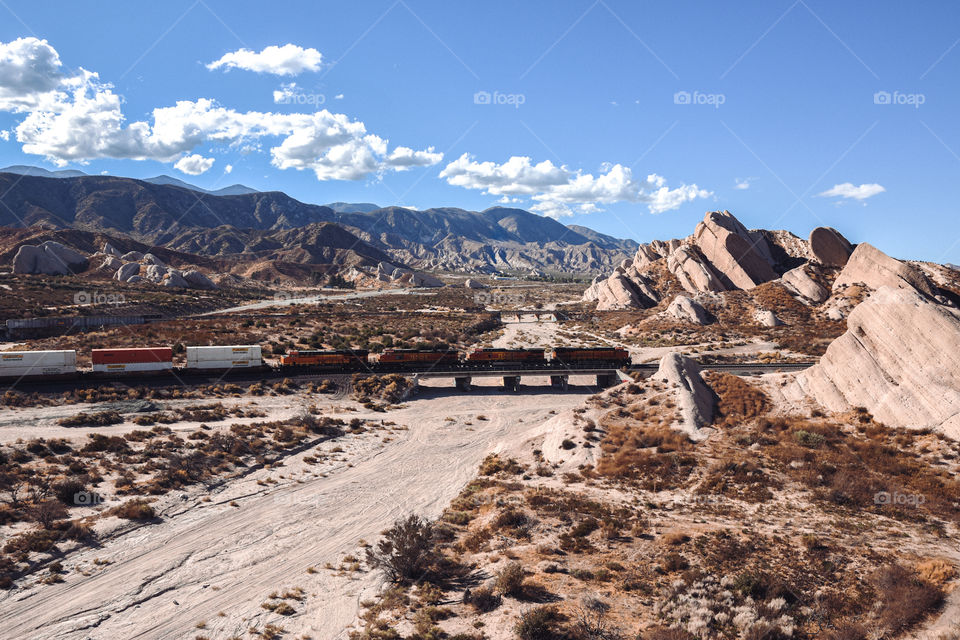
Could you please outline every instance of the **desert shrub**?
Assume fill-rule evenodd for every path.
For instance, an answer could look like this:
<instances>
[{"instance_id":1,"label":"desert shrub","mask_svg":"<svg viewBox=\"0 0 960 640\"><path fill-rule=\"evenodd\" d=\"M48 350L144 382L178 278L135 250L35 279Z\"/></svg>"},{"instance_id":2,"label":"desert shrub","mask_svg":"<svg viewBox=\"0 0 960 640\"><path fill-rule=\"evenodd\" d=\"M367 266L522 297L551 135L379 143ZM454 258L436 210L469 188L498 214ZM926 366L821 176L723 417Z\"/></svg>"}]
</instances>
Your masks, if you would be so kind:
<instances>
[{"instance_id":1,"label":"desert shrub","mask_svg":"<svg viewBox=\"0 0 960 640\"><path fill-rule=\"evenodd\" d=\"M549 605L544 605L530 609L521 613L514 627L514 631L518 640L553 640L558 637L557 630L558 623L562 618L556 607Z\"/></svg>"},{"instance_id":2,"label":"desert shrub","mask_svg":"<svg viewBox=\"0 0 960 640\"><path fill-rule=\"evenodd\" d=\"M718 397L715 425L726 427L732 427L738 424L765 414L770 408L770 401L764 392L748 383L738 376L723 372L709 372L706 376L707 381Z\"/></svg>"},{"instance_id":3,"label":"desert shrub","mask_svg":"<svg viewBox=\"0 0 960 640\"><path fill-rule=\"evenodd\" d=\"M928 614L943 603L944 593L940 588L920 579L917 575L899 565L884 566L873 574L872 579L880 598L878 610L880 623L891 634L897 634L909 628L921 620Z\"/></svg>"},{"instance_id":4,"label":"desert shrub","mask_svg":"<svg viewBox=\"0 0 960 640\"><path fill-rule=\"evenodd\" d=\"M479 471L480 475L487 476L491 476L502 472L511 475L517 475L523 473L524 469L515 459L511 458L505 460L494 454L489 454L481 464Z\"/></svg>"},{"instance_id":5,"label":"desert shrub","mask_svg":"<svg viewBox=\"0 0 960 640\"><path fill-rule=\"evenodd\" d=\"M369 565L384 572L391 581L405 584L425 578L439 559L435 544L434 524L415 515L411 515L407 518L396 521L374 548L367 549L366 558Z\"/></svg>"},{"instance_id":6,"label":"desert shrub","mask_svg":"<svg viewBox=\"0 0 960 640\"><path fill-rule=\"evenodd\" d=\"M29 516L45 529L52 529L56 522L63 519L67 516L67 511L63 503L57 501L48 500L39 503L31 507L28 511Z\"/></svg>"},{"instance_id":7,"label":"desert shrub","mask_svg":"<svg viewBox=\"0 0 960 640\"><path fill-rule=\"evenodd\" d=\"M53 485L53 492L57 499L63 504L68 506L72 506L76 504L75 499L76 494L82 493L87 491L87 485L83 482L77 479L65 479Z\"/></svg>"},{"instance_id":8,"label":"desert shrub","mask_svg":"<svg viewBox=\"0 0 960 640\"><path fill-rule=\"evenodd\" d=\"M78 427L107 426L121 423L125 421L118 411L104 411L95 413L80 413L76 415L59 419L57 424L67 427Z\"/></svg>"},{"instance_id":9,"label":"desert shrub","mask_svg":"<svg viewBox=\"0 0 960 640\"><path fill-rule=\"evenodd\" d=\"M521 564L517 562L513 562L508 564L497 573L495 582L496 590L501 594L516 597L522 597L525 577L525 573Z\"/></svg>"},{"instance_id":10,"label":"desert shrub","mask_svg":"<svg viewBox=\"0 0 960 640\"><path fill-rule=\"evenodd\" d=\"M145 499L131 499L107 511L107 514L130 520L139 520L146 521L153 520L156 516L154 508Z\"/></svg>"},{"instance_id":11,"label":"desert shrub","mask_svg":"<svg viewBox=\"0 0 960 640\"><path fill-rule=\"evenodd\" d=\"M472 591L468 590L464 595L463 602L473 607L479 613L485 613L493 610L500 606L502 600L500 595L497 594L492 587L486 586L482 586Z\"/></svg>"}]
</instances>

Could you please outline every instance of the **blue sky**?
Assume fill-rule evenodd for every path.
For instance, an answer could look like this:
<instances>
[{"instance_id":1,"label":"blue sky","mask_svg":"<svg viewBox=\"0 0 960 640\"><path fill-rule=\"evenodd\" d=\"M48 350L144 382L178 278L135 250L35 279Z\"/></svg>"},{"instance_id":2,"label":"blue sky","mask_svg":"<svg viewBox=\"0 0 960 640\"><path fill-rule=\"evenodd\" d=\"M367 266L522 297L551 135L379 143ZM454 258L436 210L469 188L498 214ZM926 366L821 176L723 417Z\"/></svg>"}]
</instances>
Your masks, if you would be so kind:
<instances>
[{"instance_id":1,"label":"blue sky","mask_svg":"<svg viewBox=\"0 0 960 640\"><path fill-rule=\"evenodd\" d=\"M957 116L960 99L960 5L951 2L858 4L819 1L707 2L441 2L401 1L267 5L252 2L42 3L4 0L0 12L0 166L23 163L139 177L169 174L210 189L234 183L284 191L305 202L361 201L423 208L445 205L480 210L502 201L638 241L686 236L707 209L729 209L750 227L785 228L805 237L818 224L834 225L854 241L868 241L898 257L960 263L960 127Z\"/></svg>"}]
</instances>

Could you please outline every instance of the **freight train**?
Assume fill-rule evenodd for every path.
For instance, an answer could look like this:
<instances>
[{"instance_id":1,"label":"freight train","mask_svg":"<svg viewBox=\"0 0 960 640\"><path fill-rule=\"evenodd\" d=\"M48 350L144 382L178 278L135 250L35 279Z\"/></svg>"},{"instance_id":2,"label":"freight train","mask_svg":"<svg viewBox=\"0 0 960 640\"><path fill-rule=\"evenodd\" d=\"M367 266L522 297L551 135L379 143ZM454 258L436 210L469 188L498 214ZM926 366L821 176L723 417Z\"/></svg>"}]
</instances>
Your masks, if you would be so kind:
<instances>
[{"instance_id":1,"label":"freight train","mask_svg":"<svg viewBox=\"0 0 960 640\"><path fill-rule=\"evenodd\" d=\"M0 352L0 380L59 380L80 377L105 377L203 373L225 373L241 371L273 371L295 373L325 372L348 373L363 371L377 372L430 371L438 368L470 370L489 369L526 369L566 367L573 368L619 368L630 364L629 354L625 349L613 348L498 349L494 348L474 349L462 354L455 350L388 349L379 354L371 354L365 350L294 350L280 357L279 365L271 366L264 362L260 345L227 345L223 346L186 346L186 367L175 367L173 363L173 349L169 347L110 349L95 349L91 351L92 371L82 371L77 368L76 351L16 351Z\"/></svg>"}]
</instances>

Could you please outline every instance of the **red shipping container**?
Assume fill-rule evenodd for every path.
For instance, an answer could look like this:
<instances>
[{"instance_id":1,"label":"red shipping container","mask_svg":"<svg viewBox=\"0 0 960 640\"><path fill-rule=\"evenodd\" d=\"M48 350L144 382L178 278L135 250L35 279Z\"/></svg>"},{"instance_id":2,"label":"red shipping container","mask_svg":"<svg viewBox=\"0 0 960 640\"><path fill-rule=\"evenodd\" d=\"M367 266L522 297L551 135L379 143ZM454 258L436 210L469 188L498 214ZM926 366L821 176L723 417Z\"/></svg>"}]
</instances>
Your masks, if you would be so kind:
<instances>
[{"instance_id":1,"label":"red shipping container","mask_svg":"<svg viewBox=\"0 0 960 640\"><path fill-rule=\"evenodd\" d=\"M172 348L167 347L151 348L107 349L95 349L91 351L93 365L101 364L105 365L116 364L141 364L167 362L171 362L173 357Z\"/></svg>"}]
</instances>

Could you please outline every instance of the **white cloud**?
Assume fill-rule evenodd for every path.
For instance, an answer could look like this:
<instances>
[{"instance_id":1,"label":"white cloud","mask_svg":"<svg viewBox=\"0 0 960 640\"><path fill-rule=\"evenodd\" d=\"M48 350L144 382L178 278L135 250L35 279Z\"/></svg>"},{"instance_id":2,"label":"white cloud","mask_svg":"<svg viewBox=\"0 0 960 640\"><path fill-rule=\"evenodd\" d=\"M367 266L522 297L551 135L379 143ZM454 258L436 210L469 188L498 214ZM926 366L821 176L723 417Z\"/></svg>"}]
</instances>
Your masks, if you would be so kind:
<instances>
[{"instance_id":1,"label":"white cloud","mask_svg":"<svg viewBox=\"0 0 960 640\"><path fill-rule=\"evenodd\" d=\"M6 130L2 130L1 132L0 130L0 140L7 141L9 141L10 137L10 131Z\"/></svg>"},{"instance_id":2,"label":"white cloud","mask_svg":"<svg viewBox=\"0 0 960 640\"><path fill-rule=\"evenodd\" d=\"M334 96L334 99L337 100L341 100L344 98L344 94L341 93Z\"/></svg>"},{"instance_id":3,"label":"white cloud","mask_svg":"<svg viewBox=\"0 0 960 640\"><path fill-rule=\"evenodd\" d=\"M837 197L862 201L873 196L886 191L884 187L876 183L862 184L858 186L848 182L846 183L838 184L831 188L818 194L820 197Z\"/></svg>"},{"instance_id":4,"label":"white cloud","mask_svg":"<svg viewBox=\"0 0 960 640\"><path fill-rule=\"evenodd\" d=\"M314 48L304 48L291 44L286 44L282 46L270 45L258 53L244 48L226 54L219 59L206 65L211 70L236 68L261 73L267 73L284 76L300 74L305 71L316 71L320 69L322 62L322 54Z\"/></svg>"},{"instance_id":5,"label":"white cloud","mask_svg":"<svg viewBox=\"0 0 960 640\"><path fill-rule=\"evenodd\" d=\"M174 166L180 171L189 175L199 175L204 173L212 167L215 161L215 158L206 158L198 154L193 154L184 157L177 161Z\"/></svg>"},{"instance_id":6,"label":"white cloud","mask_svg":"<svg viewBox=\"0 0 960 640\"><path fill-rule=\"evenodd\" d=\"M736 178L734 188L738 190L746 190L750 188L752 183L756 178L743 178L745 179Z\"/></svg>"},{"instance_id":7,"label":"white cloud","mask_svg":"<svg viewBox=\"0 0 960 640\"><path fill-rule=\"evenodd\" d=\"M6 87L0 110L29 112L14 130L24 152L42 156L60 166L100 158L173 161L177 168L193 175L209 169L214 159L191 154L196 147L213 142L229 145L244 152L260 152L262 138L279 138L279 144L270 148L272 164L281 169L311 169L319 180L339 179L356 180L386 171L401 171L413 166L431 165L441 161L443 156L432 149L417 152L408 147L394 147L391 153L386 139L367 132L364 123L326 110L310 113L243 112L224 107L209 99L186 100L152 110L152 121L127 122L122 109L122 98L114 93L112 85L101 82L97 74L82 69L74 75L60 78L54 89L46 90L50 85L34 82L22 87L19 94ZM32 49L40 52L38 59L49 60L51 51L59 66L55 50L37 40ZM36 98L38 88L44 90L42 100ZM283 89L295 90L292 82Z\"/></svg>"},{"instance_id":8,"label":"white cloud","mask_svg":"<svg viewBox=\"0 0 960 640\"><path fill-rule=\"evenodd\" d=\"M224 174L228 174L232 173L233 168L233 164L227 164L224 168Z\"/></svg>"},{"instance_id":9,"label":"white cloud","mask_svg":"<svg viewBox=\"0 0 960 640\"><path fill-rule=\"evenodd\" d=\"M449 184L505 197L530 196L536 203L530 209L546 216L556 218L572 216L575 212L588 213L600 210L598 205L619 202L645 203L653 214L675 209L686 202L711 196L711 192L692 185L683 185L674 189L667 187L664 177L652 174L641 180L634 179L630 168L618 164L602 166L602 173L595 175L571 170L548 161L533 164L528 157L514 156L502 164L475 161L469 154L464 154L444 168L440 174Z\"/></svg>"},{"instance_id":10,"label":"white cloud","mask_svg":"<svg viewBox=\"0 0 960 640\"><path fill-rule=\"evenodd\" d=\"M29 111L51 98L63 79L62 65L57 51L44 40L31 37L17 39L8 43L0 42L0 110L5 111L20 112Z\"/></svg>"}]
</instances>

